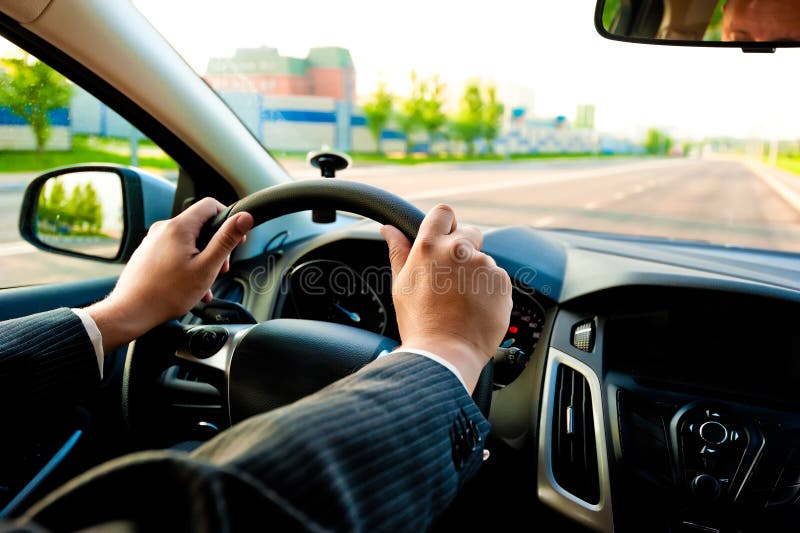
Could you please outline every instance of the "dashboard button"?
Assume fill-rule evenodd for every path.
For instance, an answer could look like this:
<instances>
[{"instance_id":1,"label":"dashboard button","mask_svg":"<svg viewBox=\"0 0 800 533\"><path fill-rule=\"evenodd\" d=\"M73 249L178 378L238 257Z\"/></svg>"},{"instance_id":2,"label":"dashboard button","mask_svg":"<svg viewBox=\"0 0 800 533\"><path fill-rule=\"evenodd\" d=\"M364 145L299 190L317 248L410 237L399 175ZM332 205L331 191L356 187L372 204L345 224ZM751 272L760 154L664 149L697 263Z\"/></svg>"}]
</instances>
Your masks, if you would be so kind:
<instances>
[{"instance_id":1,"label":"dashboard button","mask_svg":"<svg viewBox=\"0 0 800 533\"><path fill-rule=\"evenodd\" d=\"M719 445L724 443L728 439L729 433L727 428L720 422L715 420L711 420L700 425L699 432L700 437L706 442L713 445Z\"/></svg>"},{"instance_id":2,"label":"dashboard button","mask_svg":"<svg viewBox=\"0 0 800 533\"><path fill-rule=\"evenodd\" d=\"M691 489L692 493L697 500L704 502L710 502L714 501L719 497L721 488L718 480L709 474L699 474L691 481Z\"/></svg>"}]
</instances>

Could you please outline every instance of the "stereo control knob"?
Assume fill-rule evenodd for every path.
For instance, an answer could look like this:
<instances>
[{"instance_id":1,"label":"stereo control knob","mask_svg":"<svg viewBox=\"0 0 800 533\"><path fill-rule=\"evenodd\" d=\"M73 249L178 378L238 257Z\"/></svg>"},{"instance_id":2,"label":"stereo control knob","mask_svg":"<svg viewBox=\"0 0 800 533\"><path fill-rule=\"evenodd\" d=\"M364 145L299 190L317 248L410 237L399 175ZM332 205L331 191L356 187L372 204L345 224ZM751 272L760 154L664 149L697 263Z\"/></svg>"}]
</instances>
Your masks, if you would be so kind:
<instances>
[{"instance_id":1,"label":"stereo control knob","mask_svg":"<svg viewBox=\"0 0 800 533\"><path fill-rule=\"evenodd\" d=\"M713 445L719 445L723 443L728 439L729 433L725 425L715 420L711 420L700 425L699 430L699 436L706 442Z\"/></svg>"},{"instance_id":2,"label":"stereo control knob","mask_svg":"<svg viewBox=\"0 0 800 533\"><path fill-rule=\"evenodd\" d=\"M711 502L717 499L720 494L720 484L718 480L709 474L700 474L691 481L691 491L693 495L698 501L705 502Z\"/></svg>"}]
</instances>

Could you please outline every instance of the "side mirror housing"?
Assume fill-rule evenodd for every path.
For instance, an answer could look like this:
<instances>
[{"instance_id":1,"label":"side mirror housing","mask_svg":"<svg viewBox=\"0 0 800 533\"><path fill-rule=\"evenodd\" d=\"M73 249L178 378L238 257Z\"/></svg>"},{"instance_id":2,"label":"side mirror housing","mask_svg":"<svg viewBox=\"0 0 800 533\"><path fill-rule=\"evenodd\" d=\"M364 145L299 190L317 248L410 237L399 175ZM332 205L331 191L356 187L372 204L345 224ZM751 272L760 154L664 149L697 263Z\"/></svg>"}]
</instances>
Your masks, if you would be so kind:
<instances>
[{"instance_id":1,"label":"side mirror housing","mask_svg":"<svg viewBox=\"0 0 800 533\"><path fill-rule=\"evenodd\" d=\"M19 222L20 235L28 242L40 249L55 253L113 263L125 263L138 246L153 223L171 217L176 186L164 179L133 168L109 164L83 164L54 169L34 179L24 193Z\"/></svg>"}]
</instances>

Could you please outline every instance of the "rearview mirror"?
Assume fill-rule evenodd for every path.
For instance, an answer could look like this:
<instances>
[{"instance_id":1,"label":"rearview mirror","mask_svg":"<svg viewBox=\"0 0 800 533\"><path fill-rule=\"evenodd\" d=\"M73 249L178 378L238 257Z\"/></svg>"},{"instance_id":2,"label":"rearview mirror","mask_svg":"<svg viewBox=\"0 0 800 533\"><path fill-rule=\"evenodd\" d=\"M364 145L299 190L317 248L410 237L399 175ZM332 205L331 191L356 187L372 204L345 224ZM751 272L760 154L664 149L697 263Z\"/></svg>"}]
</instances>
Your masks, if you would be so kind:
<instances>
[{"instance_id":1,"label":"rearview mirror","mask_svg":"<svg viewBox=\"0 0 800 533\"><path fill-rule=\"evenodd\" d=\"M19 228L23 238L38 248L55 253L94 259L106 262L125 262L139 244L153 222L171 217L175 186L169 182L136 169L113 165L77 165L53 170L33 180L25 191L20 217Z\"/></svg>"},{"instance_id":2,"label":"rearview mirror","mask_svg":"<svg viewBox=\"0 0 800 533\"><path fill-rule=\"evenodd\" d=\"M595 26L600 34L611 39L638 43L701 46L738 47L749 52L772 52L779 47L800 47L800 3L795 0L599 0L595 11Z\"/></svg>"}]
</instances>

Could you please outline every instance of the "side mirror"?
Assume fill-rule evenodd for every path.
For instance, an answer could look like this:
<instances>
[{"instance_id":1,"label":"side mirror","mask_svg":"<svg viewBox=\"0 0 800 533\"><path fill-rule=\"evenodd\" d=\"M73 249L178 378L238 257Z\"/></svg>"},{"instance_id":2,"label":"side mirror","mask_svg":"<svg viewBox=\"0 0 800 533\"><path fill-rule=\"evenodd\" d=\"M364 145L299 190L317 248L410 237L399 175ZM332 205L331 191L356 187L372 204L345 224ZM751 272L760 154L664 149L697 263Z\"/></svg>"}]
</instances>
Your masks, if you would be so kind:
<instances>
[{"instance_id":1,"label":"side mirror","mask_svg":"<svg viewBox=\"0 0 800 533\"><path fill-rule=\"evenodd\" d=\"M171 216L176 186L166 180L146 173L139 169L107 164L91 164L64 167L52 170L33 180L24 193L19 223L20 236L36 247L50 252L114 263L125 263L144 237L151 224Z\"/></svg>"}]
</instances>

